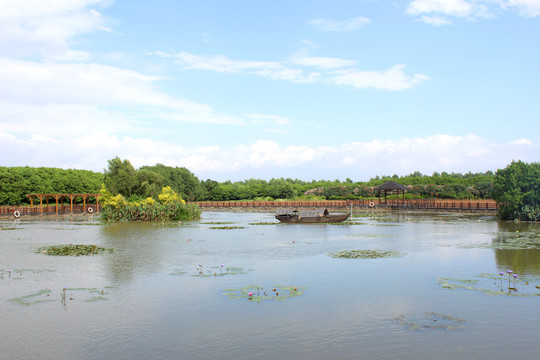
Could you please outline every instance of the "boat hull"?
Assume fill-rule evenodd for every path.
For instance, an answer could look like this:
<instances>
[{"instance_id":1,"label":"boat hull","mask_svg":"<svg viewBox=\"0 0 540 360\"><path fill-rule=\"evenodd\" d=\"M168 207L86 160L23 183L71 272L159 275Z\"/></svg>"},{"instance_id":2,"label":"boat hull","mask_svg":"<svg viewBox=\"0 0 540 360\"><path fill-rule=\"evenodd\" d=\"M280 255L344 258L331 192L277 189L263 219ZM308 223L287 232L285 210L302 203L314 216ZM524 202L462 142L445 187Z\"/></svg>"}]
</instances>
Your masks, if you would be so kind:
<instances>
[{"instance_id":1,"label":"boat hull","mask_svg":"<svg viewBox=\"0 0 540 360\"><path fill-rule=\"evenodd\" d=\"M329 215L308 217L304 217L296 215L275 215L276 219L284 223L335 223L342 222L349 218L350 214L331 214Z\"/></svg>"}]
</instances>

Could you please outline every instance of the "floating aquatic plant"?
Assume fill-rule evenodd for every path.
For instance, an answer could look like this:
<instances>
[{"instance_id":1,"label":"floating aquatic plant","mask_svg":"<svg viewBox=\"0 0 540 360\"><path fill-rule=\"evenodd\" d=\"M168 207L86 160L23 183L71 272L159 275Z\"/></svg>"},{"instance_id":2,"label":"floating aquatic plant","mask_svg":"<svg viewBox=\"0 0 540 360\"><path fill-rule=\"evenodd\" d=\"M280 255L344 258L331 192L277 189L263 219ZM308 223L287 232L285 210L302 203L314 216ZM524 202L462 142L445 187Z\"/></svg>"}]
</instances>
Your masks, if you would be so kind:
<instances>
[{"instance_id":1,"label":"floating aquatic plant","mask_svg":"<svg viewBox=\"0 0 540 360\"><path fill-rule=\"evenodd\" d=\"M440 329L450 331L454 331L466 327L461 324L467 321L448 314L444 314L433 312L425 312L423 318L416 321L412 321L407 319L406 315L401 315L393 319L397 322L407 326L409 330L436 330Z\"/></svg>"},{"instance_id":2,"label":"floating aquatic plant","mask_svg":"<svg viewBox=\"0 0 540 360\"><path fill-rule=\"evenodd\" d=\"M219 225L235 224L233 223L235 222L222 222L218 221L216 222L202 222L199 224Z\"/></svg>"},{"instance_id":3,"label":"floating aquatic plant","mask_svg":"<svg viewBox=\"0 0 540 360\"><path fill-rule=\"evenodd\" d=\"M516 250L527 249L540 249L540 233L532 231L524 232L515 231L517 232L507 232L489 233L494 236L492 241L488 243L470 244L465 244L458 246L462 248L483 248Z\"/></svg>"},{"instance_id":4,"label":"floating aquatic plant","mask_svg":"<svg viewBox=\"0 0 540 360\"><path fill-rule=\"evenodd\" d=\"M52 291L48 289L44 289L34 293L20 297L11 299L8 301L15 303L26 306L36 304L55 301L54 299L49 298ZM43 298L43 296L44 295L47 297ZM37 298L39 299L34 299Z\"/></svg>"},{"instance_id":5,"label":"floating aquatic plant","mask_svg":"<svg viewBox=\"0 0 540 360\"><path fill-rule=\"evenodd\" d=\"M100 247L96 245L75 245L71 244L69 245L63 245L43 247L38 249L36 253L42 253L47 255L56 256L74 256L89 255L93 255L101 253L110 253L114 250L109 248Z\"/></svg>"},{"instance_id":6,"label":"floating aquatic plant","mask_svg":"<svg viewBox=\"0 0 540 360\"><path fill-rule=\"evenodd\" d=\"M233 275L246 274L243 268L237 267L228 266L226 267L223 263L219 266L213 266L205 269L203 264L199 264L197 268L197 273L190 276L199 277L215 277ZM178 275L189 274L186 272L175 272L170 275Z\"/></svg>"},{"instance_id":7,"label":"floating aquatic plant","mask_svg":"<svg viewBox=\"0 0 540 360\"><path fill-rule=\"evenodd\" d=\"M33 273L33 274L45 272L53 272L57 270L44 270L22 269L8 269L0 268L0 278L4 280L4 274L7 274L8 278L18 279L22 279L25 272L26 273ZM14 276L17 275L19 276Z\"/></svg>"},{"instance_id":8,"label":"floating aquatic plant","mask_svg":"<svg viewBox=\"0 0 540 360\"><path fill-rule=\"evenodd\" d=\"M394 234L371 234L365 233L363 234L352 234L347 236L351 237L355 237L372 238L384 238L397 236Z\"/></svg>"},{"instance_id":9,"label":"floating aquatic plant","mask_svg":"<svg viewBox=\"0 0 540 360\"><path fill-rule=\"evenodd\" d=\"M281 223L279 222L258 222L254 223L249 223L249 225L276 225Z\"/></svg>"},{"instance_id":10,"label":"floating aquatic plant","mask_svg":"<svg viewBox=\"0 0 540 360\"><path fill-rule=\"evenodd\" d=\"M382 250L343 250L337 252L329 253L328 255L334 258L360 259L371 259L393 257L399 257L405 255L402 253L394 251Z\"/></svg>"},{"instance_id":11,"label":"floating aquatic plant","mask_svg":"<svg viewBox=\"0 0 540 360\"><path fill-rule=\"evenodd\" d=\"M518 297L533 297L540 296L539 287L540 279L520 277L512 272L507 272L509 280L507 288L503 288L503 283L504 271L497 274L480 274L474 279L462 279L440 278L436 282L446 289L453 290L461 289L466 290L477 291L485 295L498 296L502 295ZM513 279L513 286L510 285Z\"/></svg>"},{"instance_id":12,"label":"floating aquatic plant","mask_svg":"<svg viewBox=\"0 0 540 360\"><path fill-rule=\"evenodd\" d=\"M217 227L210 227L210 229L218 229L225 230L238 229L242 229L245 227L239 226L219 226Z\"/></svg>"},{"instance_id":13,"label":"floating aquatic plant","mask_svg":"<svg viewBox=\"0 0 540 360\"><path fill-rule=\"evenodd\" d=\"M303 295L305 288L294 286L274 286L267 289L261 286L253 285L249 285L239 289L226 289L223 295L227 296L231 299L243 299L251 302L255 302L259 303L264 300L284 301L292 297L297 297Z\"/></svg>"},{"instance_id":14,"label":"floating aquatic plant","mask_svg":"<svg viewBox=\"0 0 540 360\"><path fill-rule=\"evenodd\" d=\"M332 225L366 225L365 223L353 221L346 221L342 222L331 222L325 224Z\"/></svg>"},{"instance_id":15,"label":"floating aquatic plant","mask_svg":"<svg viewBox=\"0 0 540 360\"><path fill-rule=\"evenodd\" d=\"M113 287L107 286L103 288L68 288L64 287L60 292L60 301L63 306L67 306L69 302L77 300L88 302L91 302L103 300L108 300L103 296L109 293L105 290ZM34 293L9 300L11 302L26 306L58 301L58 299L50 289L44 289Z\"/></svg>"}]
</instances>

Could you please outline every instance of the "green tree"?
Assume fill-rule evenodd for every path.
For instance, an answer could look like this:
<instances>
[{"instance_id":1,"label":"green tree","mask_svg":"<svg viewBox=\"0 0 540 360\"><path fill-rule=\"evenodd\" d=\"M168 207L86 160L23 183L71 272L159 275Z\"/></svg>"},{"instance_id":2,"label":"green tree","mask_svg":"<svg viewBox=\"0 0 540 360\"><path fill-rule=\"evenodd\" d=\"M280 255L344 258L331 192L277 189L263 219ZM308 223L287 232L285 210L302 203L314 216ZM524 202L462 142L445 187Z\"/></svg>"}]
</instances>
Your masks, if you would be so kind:
<instances>
[{"instance_id":1,"label":"green tree","mask_svg":"<svg viewBox=\"0 0 540 360\"><path fill-rule=\"evenodd\" d=\"M129 199L134 194L133 190L137 187L138 183L136 171L132 165L127 159L123 161L118 157L113 158L115 159L108 160L108 168L104 173L104 182L108 190L113 194L120 194Z\"/></svg>"},{"instance_id":2,"label":"green tree","mask_svg":"<svg viewBox=\"0 0 540 360\"><path fill-rule=\"evenodd\" d=\"M499 208L498 215L500 219L507 220L531 220L536 221L540 220L540 163L532 163L528 164L521 161L514 161L504 169L497 170L495 177L492 194L493 198L499 202Z\"/></svg>"}]
</instances>

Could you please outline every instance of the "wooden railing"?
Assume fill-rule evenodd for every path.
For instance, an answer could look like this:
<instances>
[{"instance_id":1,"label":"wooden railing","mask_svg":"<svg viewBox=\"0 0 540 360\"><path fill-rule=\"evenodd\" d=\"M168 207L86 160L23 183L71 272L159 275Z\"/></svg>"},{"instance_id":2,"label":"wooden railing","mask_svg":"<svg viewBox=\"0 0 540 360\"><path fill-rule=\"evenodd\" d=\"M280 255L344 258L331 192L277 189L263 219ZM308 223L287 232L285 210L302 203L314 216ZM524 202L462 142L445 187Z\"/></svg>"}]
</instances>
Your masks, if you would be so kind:
<instances>
[{"instance_id":1,"label":"wooden railing","mask_svg":"<svg viewBox=\"0 0 540 360\"><path fill-rule=\"evenodd\" d=\"M45 205L40 208L40 206L0 206L0 216L14 216L17 212L20 216L25 215L56 215L75 214L94 213L98 213L101 209L101 204L98 209L97 204L86 204L86 207L82 204L74 204L72 210L70 204L60 204L57 209L55 205Z\"/></svg>"},{"instance_id":2,"label":"wooden railing","mask_svg":"<svg viewBox=\"0 0 540 360\"><path fill-rule=\"evenodd\" d=\"M468 210L484 210L493 211L497 210L497 203L493 200L464 200L442 199L390 199L386 200L382 199L360 199L356 200L338 200L316 201L217 201L193 202L203 208L262 208L293 207L297 208L304 207L318 207L333 208L348 207L352 205L355 207L380 208L428 209Z\"/></svg>"},{"instance_id":3,"label":"wooden railing","mask_svg":"<svg viewBox=\"0 0 540 360\"><path fill-rule=\"evenodd\" d=\"M454 210L487 211L497 211L497 203L493 200L464 200L442 199L388 199L385 204L384 199L359 199L357 200L338 200L316 201L217 201L191 202L203 208L276 208L280 207L303 208L340 208L352 206L356 208L374 208L413 209ZM0 206L0 216L13 216L17 211L20 216L25 215L56 215L94 213L98 213L101 209L101 204L98 209L97 204L87 204L85 208L83 204L75 204L72 211L69 204L59 205L57 210L56 205L43 206L41 210L39 206Z\"/></svg>"}]
</instances>

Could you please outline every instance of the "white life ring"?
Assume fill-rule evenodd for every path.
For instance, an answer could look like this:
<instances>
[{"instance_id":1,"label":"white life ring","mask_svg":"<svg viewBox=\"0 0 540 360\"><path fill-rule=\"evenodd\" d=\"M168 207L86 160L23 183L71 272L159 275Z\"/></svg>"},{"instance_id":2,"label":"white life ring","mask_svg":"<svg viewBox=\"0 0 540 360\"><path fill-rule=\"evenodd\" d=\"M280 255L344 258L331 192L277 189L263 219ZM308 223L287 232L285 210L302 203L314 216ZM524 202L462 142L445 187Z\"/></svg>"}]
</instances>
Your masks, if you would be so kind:
<instances>
[{"instance_id":1,"label":"white life ring","mask_svg":"<svg viewBox=\"0 0 540 360\"><path fill-rule=\"evenodd\" d=\"M20 216L20 212L18 211L14 211L13 215L14 215L15 218L19 218Z\"/></svg>"},{"instance_id":2,"label":"white life ring","mask_svg":"<svg viewBox=\"0 0 540 360\"><path fill-rule=\"evenodd\" d=\"M369 205L369 207L373 208L375 204L373 203L375 202L370 202Z\"/></svg>"},{"instance_id":3,"label":"white life ring","mask_svg":"<svg viewBox=\"0 0 540 360\"><path fill-rule=\"evenodd\" d=\"M89 213L92 213L93 212L93 208L89 207L88 210Z\"/></svg>"}]
</instances>

